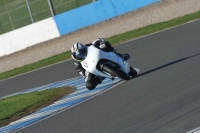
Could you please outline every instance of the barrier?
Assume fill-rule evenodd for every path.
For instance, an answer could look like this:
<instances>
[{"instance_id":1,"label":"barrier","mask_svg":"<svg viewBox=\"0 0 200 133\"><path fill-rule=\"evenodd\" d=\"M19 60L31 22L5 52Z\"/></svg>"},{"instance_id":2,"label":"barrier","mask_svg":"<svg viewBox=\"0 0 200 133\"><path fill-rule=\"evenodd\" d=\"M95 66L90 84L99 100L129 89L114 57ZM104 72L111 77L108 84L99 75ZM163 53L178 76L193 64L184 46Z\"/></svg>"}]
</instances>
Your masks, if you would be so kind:
<instances>
[{"instance_id":1,"label":"barrier","mask_svg":"<svg viewBox=\"0 0 200 133\"><path fill-rule=\"evenodd\" d=\"M109 0L112 1L112 5L114 9L116 12L117 16L119 16L125 13L135 10L139 8L141 8L156 2L158 2L161 0Z\"/></svg>"},{"instance_id":2,"label":"barrier","mask_svg":"<svg viewBox=\"0 0 200 133\"><path fill-rule=\"evenodd\" d=\"M101 0L94 3L86 5L76 9L63 13L54 17L56 23L58 27L61 36L62 35L63 35L77 30L84 27L106 20L117 16L112 6L111 5L111 1L109 0L103 1L105 0Z\"/></svg>"},{"instance_id":3,"label":"barrier","mask_svg":"<svg viewBox=\"0 0 200 133\"><path fill-rule=\"evenodd\" d=\"M38 43L46 41L60 36L57 27L53 18L49 18L44 20L30 25L4 34L0 36L0 56L2 56L7 55L34 45Z\"/></svg>"},{"instance_id":4,"label":"barrier","mask_svg":"<svg viewBox=\"0 0 200 133\"><path fill-rule=\"evenodd\" d=\"M54 17L60 33L60 35L64 35L82 28L101 22L109 19L123 14L137 9L148 5L157 2L161 1L159 0L144 0L146 1L136 0L99 0L99 1L89 4L73 10L63 13Z\"/></svg>"}]
</instances>

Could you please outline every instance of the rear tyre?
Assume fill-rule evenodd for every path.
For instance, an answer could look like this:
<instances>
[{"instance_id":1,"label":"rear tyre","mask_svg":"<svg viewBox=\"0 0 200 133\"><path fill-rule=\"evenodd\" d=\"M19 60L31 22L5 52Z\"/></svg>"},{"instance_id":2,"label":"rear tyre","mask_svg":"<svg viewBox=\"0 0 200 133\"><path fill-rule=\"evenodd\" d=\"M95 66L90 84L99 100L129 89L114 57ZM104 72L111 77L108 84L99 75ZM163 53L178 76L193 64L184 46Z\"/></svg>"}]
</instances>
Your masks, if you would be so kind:
<instances>
[{"instance_id":1,"label":"rear tyre","mask_svg":"<svg viewBox=\"0 0 200 133\"><path fill-rule=\"evenodd\" d=\"M108 64L104 64L102 68L103 70L104 71L114 76L116 76L124 80L130 80L130 76L124 72L120 70L115 67Z\"/></svg>"}]
</instances>

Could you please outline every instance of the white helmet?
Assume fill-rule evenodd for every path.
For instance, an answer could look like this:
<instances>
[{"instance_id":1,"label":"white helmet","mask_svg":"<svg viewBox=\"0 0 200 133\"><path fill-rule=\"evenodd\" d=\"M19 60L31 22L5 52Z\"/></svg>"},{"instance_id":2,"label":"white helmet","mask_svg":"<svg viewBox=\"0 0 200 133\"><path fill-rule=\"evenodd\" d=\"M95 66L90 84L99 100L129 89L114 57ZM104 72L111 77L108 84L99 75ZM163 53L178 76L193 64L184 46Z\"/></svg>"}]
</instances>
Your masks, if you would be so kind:
<instances>
[{"instance_id":1,"label":"white helmet","mask_svg":"<svg viewBox=\"0 0 200 133\"><path fill-rule=\"evenodd\" d=\"M83 43L78 42L76 43L72 46L71 51L72 55L71 55L73 59L79 62L85 59L87 55L87 47L82 44Z\"/></svg>"}]
</instances>

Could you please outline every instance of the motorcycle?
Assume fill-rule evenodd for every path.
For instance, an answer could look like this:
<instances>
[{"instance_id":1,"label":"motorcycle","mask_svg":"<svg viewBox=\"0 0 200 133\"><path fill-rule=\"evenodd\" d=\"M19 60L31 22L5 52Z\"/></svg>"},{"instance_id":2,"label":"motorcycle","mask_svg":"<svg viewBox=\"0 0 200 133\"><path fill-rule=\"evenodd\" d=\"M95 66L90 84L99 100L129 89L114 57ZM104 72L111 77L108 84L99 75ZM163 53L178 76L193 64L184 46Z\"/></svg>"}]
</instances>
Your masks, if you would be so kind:
<instances>
[{"instance_id":1,"label":"motorcycle","mask_svg":"<svg viewBox=\"0 0 200 133\"><path fill-rule=\"evenodd\" d=\"M131 77L133 77L137 76L140 70L136 68L132 68L129 63L128 60L125 60L118 55L112 52L105 52L91 45L91 46L87 48L87 57L82 61L81 62L82 67L87 71L95 75L100 76L107 78L109 78L113 80L116 77L118 77L124 80L130 80Z\"/></svg>"}]
</instances>

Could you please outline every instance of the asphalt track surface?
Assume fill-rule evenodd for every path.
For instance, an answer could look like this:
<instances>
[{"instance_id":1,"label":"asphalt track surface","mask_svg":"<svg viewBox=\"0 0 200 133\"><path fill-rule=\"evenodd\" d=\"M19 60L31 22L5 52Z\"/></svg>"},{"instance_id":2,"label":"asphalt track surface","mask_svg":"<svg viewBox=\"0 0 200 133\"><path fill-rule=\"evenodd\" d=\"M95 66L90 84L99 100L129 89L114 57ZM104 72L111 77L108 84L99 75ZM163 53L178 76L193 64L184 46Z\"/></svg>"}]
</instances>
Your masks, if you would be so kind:
<instances>
[{"instance_id":1,"label":"asphalt track surface","mask_svg":"<svg viewBox=\"0 0 200 133\"><path fill-rule=\"evenodd\" d=\"M133 67L140 68L141 72L137 78L124 82L104 93L49 118L41 121L28 127L18 131L20 133L184 133L200 126L200 42L200 20L190 23L135 40L116 46L116 49L124 53L130 53L131 57L130 62ZM14 78L0 82L0 96L3 96L53 82L78 76L74 69L72 60L71 60L49 67Z\"/></svg>"}]
</instances>

